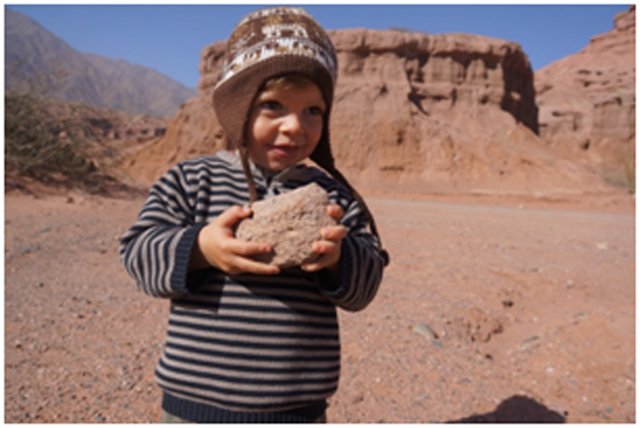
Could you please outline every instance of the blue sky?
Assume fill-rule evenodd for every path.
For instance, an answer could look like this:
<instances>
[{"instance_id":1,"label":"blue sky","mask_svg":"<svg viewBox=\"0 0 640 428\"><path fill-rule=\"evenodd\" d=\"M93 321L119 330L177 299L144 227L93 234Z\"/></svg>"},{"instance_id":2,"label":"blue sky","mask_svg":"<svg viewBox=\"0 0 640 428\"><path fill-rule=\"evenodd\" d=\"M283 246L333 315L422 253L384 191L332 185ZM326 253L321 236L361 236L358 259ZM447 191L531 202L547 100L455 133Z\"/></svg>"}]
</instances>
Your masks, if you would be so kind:
<instances>
[{"instance_id":1,"label":"blue sky","mask_svg":"<svg viewBox=\"0 0 640 428\"><path fill-rule=\"evenodd\" d=\"M202 4L182 5L121 4L85 5L74 4L62 5L45 4L35 5L5 3L5 6L25 14L81 52L89 52L150 67L192 88L197 88L199 59L202 49L214 41L226 39L236 23L245 15L264 5L206 5ZM518 42L527 54L535 70L584 48L592 36L612 30L614 16L619 12L627 10L630 4L577 4L555 5L551 4L509 5L452 4L446 5L420 4L386 5L306 4L302 6L327 29L336 29L362 27L375 29L402 28L434 34L458 32L484 35Z\"/></svg>"}]
</instances>

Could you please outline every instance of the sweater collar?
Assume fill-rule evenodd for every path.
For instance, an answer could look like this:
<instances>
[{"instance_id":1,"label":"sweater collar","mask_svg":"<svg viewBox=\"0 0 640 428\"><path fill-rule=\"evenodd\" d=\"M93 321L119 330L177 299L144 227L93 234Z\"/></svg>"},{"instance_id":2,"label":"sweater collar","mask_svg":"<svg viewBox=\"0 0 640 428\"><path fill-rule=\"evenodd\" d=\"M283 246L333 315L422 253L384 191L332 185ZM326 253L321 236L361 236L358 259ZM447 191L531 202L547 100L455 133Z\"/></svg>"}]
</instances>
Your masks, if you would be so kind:
<instances>
[{"instance_id":1,"label":"sweater collar","mask_svg":"<svg viewBox=\"0 0 640 428\"><path fill-rule=\"evenodd\" d=\"M281 171L271 171L254 163L250 158L249 162L251 173L256 181L259 182L264 183L267 188L269 188L271 183L281 183L281 184L293 179L300 179L306 176L304 167L302 163L292 165ZM236 169L242 171L242 165L240 156L237 150L223 150L218 153L219 157L227 162Z\"/></svg>"}]
</instances>

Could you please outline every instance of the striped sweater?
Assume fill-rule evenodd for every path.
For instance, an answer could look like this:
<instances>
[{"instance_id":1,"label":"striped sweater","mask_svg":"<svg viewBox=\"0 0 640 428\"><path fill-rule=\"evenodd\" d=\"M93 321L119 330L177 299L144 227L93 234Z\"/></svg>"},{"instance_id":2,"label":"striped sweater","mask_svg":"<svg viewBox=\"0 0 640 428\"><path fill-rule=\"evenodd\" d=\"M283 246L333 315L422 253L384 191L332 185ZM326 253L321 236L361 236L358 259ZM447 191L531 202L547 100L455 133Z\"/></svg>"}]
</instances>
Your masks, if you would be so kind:
<instances>
[{"instance_id":1,"label":"striped sweater","mask_svg":"<svg viewBox=\"0 0 640 428\"><path fill-rule=\"evenodd\" d=\"M174 415L197 422L305 422L313 420L324 412L326 401L337 389L340 369L340 346L336 307L351 311L361 310L372 301L381 282L384 263L377 238L369 232L366 216L353 196L339 183L316 168L302 165L293 166L278 174L273 175L251 165L259 196L264 199L315 181L327 191L331 201L340 205L346 213L340 222L350 230L342 245L340 284L333 284L324 272L310 274L298 269L284 271L276 276L241 275L229 276L215 268L188 273L189 259L199 230L229 207L248 203L248 189L239 158L234 153L223 151L213 156L182 162L171 169L152 187L137 221L122 237L120 249L122 262L141 290L152 296L171 299L166 342L156 370L156 380L164 391L163 408Z\"/></svg>"}]
</instances>

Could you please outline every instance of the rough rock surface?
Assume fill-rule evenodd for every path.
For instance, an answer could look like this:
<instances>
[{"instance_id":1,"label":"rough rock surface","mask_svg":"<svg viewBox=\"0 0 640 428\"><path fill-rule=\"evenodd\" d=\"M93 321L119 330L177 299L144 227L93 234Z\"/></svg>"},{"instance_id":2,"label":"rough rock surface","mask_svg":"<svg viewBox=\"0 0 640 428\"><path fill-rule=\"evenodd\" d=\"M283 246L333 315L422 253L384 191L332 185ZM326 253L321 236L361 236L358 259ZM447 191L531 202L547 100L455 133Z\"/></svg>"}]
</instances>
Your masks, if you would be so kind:
<instances>
[{"instance_id":1,"label":"rough rock surface","mask_svg":"<svg viewBox=\"0 0 640 428\"><path fill-rule=\"evenodd\" d=\"M567 158L560 157L539 138L532 69L526 56L518 44L488 37L464 34L429 35L422 33L352 29L331 32L339 60L339 75L331 124L332 144L337 165L359 189L392 192L400 186L411 192L431 193L450 192L481 193L489 191L507 193L568 193L602 189L601 178ZM201 59L199 95L185 104L170 124L165 135L136 155L131 155L123 165L144 183L150 183L177 160L210 153L225 147L225 138L211 106L211 94L222 65L223 41L204 48Z\"/></svg>"},{"instance_id":2,"label":"rough rock surface","mask_svg":"<svg viewBox=\"0 0 640 428\"><path fill-rule=\"evenodd\" d=\"M582 51L562 59L536 72L537 102L540 108L540 132L543 139L556 149L596 166L623 169L624 163L634 159L635 118L635 6L616 16L613 29L607 33L595 36Z\"/></svg>"},{"instance_id":3,"label":"rough rock surface","mask_svg":"<svg viewBox=\"0 0 640 428\"><path fill-rule=\"evenodd\" d=\"M311 251L312 243L321 239L320 230L326 226L335 225L336 221L325 212L329 202L327 192L316 184L312 183L298 189L257 202L252 205L253 213L252 217L241 222L236 232L236 237L243 240L256 242L267 243L273 247L273 253L256 258L259 260L277 265L283 268L298 266L303 263L313 261L317 256Z\"/></svg>"}]
</instances>

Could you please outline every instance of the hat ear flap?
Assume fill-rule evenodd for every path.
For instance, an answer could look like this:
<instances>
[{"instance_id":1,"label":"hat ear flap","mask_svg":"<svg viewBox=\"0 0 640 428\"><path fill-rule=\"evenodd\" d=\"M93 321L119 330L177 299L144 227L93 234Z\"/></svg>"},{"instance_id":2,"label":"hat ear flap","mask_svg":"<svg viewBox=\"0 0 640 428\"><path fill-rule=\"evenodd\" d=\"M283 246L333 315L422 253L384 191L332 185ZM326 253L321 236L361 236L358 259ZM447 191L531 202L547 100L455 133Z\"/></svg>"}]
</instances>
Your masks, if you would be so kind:
<instances>
[{"instance_id":1,"label":"hat ear flap","mask_svg":"<svg viewBox=\"0 0 640 428\"><path fill-rule=\"evenodd\" d=\"M320 140L311 154L310 159L323 168L327 170L331 170L335 168L335 163L330 144L329 142L328 127L324 126L323 132Z\"/></svg>"}]
</instances>

